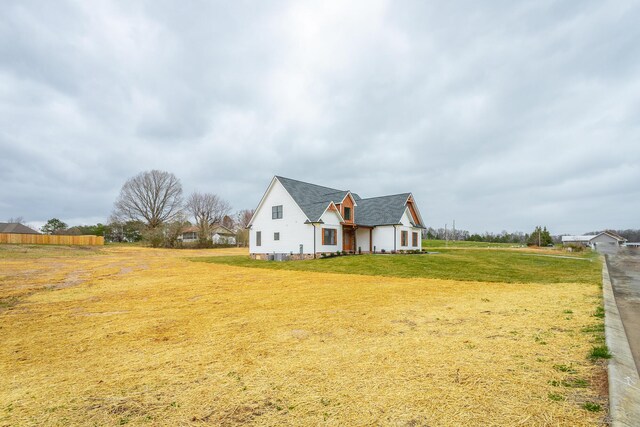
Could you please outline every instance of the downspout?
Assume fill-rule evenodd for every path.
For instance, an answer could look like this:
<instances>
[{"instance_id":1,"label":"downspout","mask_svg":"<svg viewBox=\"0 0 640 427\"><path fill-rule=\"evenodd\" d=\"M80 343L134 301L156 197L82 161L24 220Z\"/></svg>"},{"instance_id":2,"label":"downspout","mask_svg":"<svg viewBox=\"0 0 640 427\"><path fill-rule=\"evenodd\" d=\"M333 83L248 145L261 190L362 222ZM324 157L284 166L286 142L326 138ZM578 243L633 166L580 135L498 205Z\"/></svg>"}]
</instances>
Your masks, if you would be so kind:
<instances>
[{"instance_id":1,"label":"downspout","mask_svg":"<svg viewBox=\"0 0 640 427\"><path fill-rule=\"evenodd\" d=\"M394 252L398 251L397 250L397 225L393 225L394 229Z\"/></svg>"},{"instance_id":2,"label":"downspout","mask_svg":"<svg viewBox=\"0 0 640 427\"><path fill-rule=\"evenodd\" d=\"M313 222L308 220L304 222L306 223L304 224L308 224L312 225L313 229L314 236L313 239L313 254L314 260L316 257L316 224L321 224L325 223L321 220L317 222Z\"/></svg>"}]
</instances>

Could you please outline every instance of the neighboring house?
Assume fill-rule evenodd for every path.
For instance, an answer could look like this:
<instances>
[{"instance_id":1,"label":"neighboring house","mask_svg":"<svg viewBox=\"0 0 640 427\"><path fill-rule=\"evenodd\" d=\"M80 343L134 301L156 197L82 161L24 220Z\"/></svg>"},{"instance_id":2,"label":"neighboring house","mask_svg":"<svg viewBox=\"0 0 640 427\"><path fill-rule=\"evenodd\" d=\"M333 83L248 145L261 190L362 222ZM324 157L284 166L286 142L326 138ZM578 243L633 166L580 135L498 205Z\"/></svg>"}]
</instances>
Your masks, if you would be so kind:
<instances>
[{"instance_id":1,"label":"neighboring house","mask_svg":"<svg viewBox=\"0 0 640 427\"><path fill-rule=\"evenodd\" d=\"M274 176L248 225L250 232L250 253L253 258L263 259L274 254L286 254L295 259L314 258L317 254L341 251L366 253L421 249L421 234L424 224L412 194L407 193L363 199L357 194L347 190L340 190L299 181L279 176Z\"/></svg>"},{"instance_id":2,"label":"neighboring house","mask_svg":"<svg viewBox=\"0 0 640 427\"><path fill-rule=\"evenodd\" d=\"M22 224L18 223L0 223L0 233L24 234L40 234L40 233Z\"/></svg>"},{"instance_id":3,"label":"neighboring house","mask_svg":"<svg viewBox=\"0 0 640 427\"><path fill-rule=\"evenodd\" d=\"M612 231L605 231L595 235L567 236L562 236L562 241L563 245L578 245L595 247L599 244L609 244L622 245L628 240Z\"/></svg>"},{"instance_id":4,"label":"neighboring house","mask_svg":"<svg viewBox=\"0 0 640 427\"><path fill-rule=\"evenodd\" d=\"M211 227L209 240L210 240L215 244L236 244L236 236L234 231L222 225L216 224ZM182 233L178 236L178 240L187 243L197 242L199 239L199 227L195 226L191 226L184 229Z\"/></svg>"},{"instance_id":5,"label":"neighboring house","mask_svg":"<svg viewBox=\"0 0 640 427\"><path fill-rule=\"evenodd\" d=\"M211 237L214 244L236 244L236 233L231 229L223 225L213 225L211 232Z\"/></svg>"}]
</instances>

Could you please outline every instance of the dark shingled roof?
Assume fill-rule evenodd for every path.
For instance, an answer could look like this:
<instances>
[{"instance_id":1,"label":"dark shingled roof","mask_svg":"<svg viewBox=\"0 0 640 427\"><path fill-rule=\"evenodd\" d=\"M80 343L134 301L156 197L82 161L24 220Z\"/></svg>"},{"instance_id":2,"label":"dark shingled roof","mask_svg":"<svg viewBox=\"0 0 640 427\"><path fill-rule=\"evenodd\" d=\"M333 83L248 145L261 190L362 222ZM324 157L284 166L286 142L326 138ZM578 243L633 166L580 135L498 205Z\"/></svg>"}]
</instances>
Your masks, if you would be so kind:
<instances>
[{"instance_id":1,"label":"dark shingled roof","mask_svg":"<svg viewBox=\"0 0 640 427\"><path fill-rule=\"evenodd\" d=\"M340 190L299 181L279 176L275 176L300 207L310 221L314 222L318 221L331 202L340 203L347 194L348 190ZM351 193L357 204L355 215L355 222L359 225L371 226L380 225L399 224L406 207L406 202L411 193L407 193L364 199L355 193Z\"/></svg>"},{"instance_id":2,"label":"dark shingled roof","mask_svg":"<svg viewBox=\"0 0 640 427\"><path fill-rule=\"evenodd\" d=\"M36 231L22 224L18 223L0 223L0 233L28 234L41 234Z\"/></svg>"},{"instance_id":3,"label":"dark shingled roof","mask_svg":"<svg viewBox=\"0 0 640 427\"><path fill-rule=\"evenodd\" d=\"M359 225L371 226L380 225L399 224L406 207L406 202L411 193L403 193L401 194L362 199L358 201L357 211L355 221Z\"/></svg>"}]
</instances>

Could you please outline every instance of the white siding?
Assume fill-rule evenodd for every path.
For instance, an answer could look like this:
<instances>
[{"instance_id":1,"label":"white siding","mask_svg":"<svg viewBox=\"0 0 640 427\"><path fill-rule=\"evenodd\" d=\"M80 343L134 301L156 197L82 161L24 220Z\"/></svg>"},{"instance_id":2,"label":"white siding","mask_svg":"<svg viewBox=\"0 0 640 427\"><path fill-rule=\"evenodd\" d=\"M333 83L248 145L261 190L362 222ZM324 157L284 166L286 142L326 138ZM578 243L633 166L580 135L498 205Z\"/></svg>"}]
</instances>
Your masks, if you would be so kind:
<instances>
[{"instance_id":1,"label":"white siding","mask_svg":"<svg viewBox=\"0 0 640 427\"><path fill-rule=\"evenodd\" d=\"M379 252L383 249L388 252L394 250L413 250L421 248L421 238L420 234L421 230L412 226L410 220L408 210L406 210L401 219L401 225L397 225L394 234L394 226L378 226L373 229L373 244L377 252ZM408 235L407 246L401 246L401 231L407 231ZM416 246L412 245L412 232L418 232L418 241Z\"/></svg>"},{"instance_id":2,"label":"white siding","mask_svg":"<svg viewBox=\"0 0 640 427\"><path fill-rule=\"evenodd\" d=\"M407 208L401 219L401 224L403 225L397 227L397 250L411 250L420 249L421 243L420 229L415 228L411 225L410 218L410 212ZM401 246L401 230L408 232L407 246ZM412 235L413 231L418 233L417 245L413 245Z\"/></svg>"},{"instance_id":3,"label":"white siding","mask_svg":"<svg viewBox=\"0 0 640 427\"><path fill-rule=\"evenodd\" d=\"M250 231L250 253L299 253L300 244L302 244L304 253L313 253L313 226L304 222L308 219L279 181L276 179L264 198L263 202L254 216ZM283 219L272 219L272 206L283 205ZM256 234L259 230L261 234L261 246L256 246ZM280 232L280 241L274 241L274 232Z\"/></svg>"},{"instance_id":4,"label":"white siding","mask_svg":"<svg viewBox=\"0 0 640 427\"><path fill-rule=\"evenodd\" d=\"M593 238L592 238L590 242L591 244L595 243L600 244L618 244L618 240L611 236L606 234L602 234L598 236Z\"/></svg>"},{"instance_id":5,"label":"white siding","mask_svg":"<svg viewBox=\"0 0 640 427\"><path fill-rule=\"evenodd\" d=\"M378 226L373 229L373 244L375 247L375 251L378 252L382 251L384 249L387 253L394 250L394 226Z\"/></svg>"},{"instance_id":6,"label":"white siding","mask_svg":"<svg viewBox=\"0 0 640 427\"><path fill-rule=\"evenodd\" d=\"M322 215L321 220L325 223L316 226L316 252L331 252L342 251L343 247L342 237L342 228L339 216L333 211L327 211ZM336 245L322 245L322 228L331 228L336 230Z\"/></svg>"},{"instance_id":7,"label":"white siding","mask_svg":"<svg viewBox=\"0 0 640 427\"><path fill-rule=\"evenodd\" d=\"M224 236L217 233L213 233L215 234L212 234L212 242L215 244L236 244L236 240L235 236Z\"/></svg>"},{"instance_id":8,"label":"white siding","mask_svg":"<svg viewBox=\"0 0 640 427\"><path fill-rule=\"evenodd\" d=\"M356 246L355 250L357 251L359 246L363 252L370 252L370 228L357 228L356 231Z\"/></svg>"}]
</instances>

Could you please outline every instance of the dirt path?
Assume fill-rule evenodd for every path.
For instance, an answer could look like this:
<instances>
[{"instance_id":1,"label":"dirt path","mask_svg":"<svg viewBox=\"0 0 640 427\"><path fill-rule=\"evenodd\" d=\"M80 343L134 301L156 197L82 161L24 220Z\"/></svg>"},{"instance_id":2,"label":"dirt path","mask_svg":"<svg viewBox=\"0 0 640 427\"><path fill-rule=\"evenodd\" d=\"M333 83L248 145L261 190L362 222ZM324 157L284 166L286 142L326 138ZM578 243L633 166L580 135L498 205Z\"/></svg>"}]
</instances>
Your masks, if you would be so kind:
<instances>
[{"instance_id":1,"label":"dirt path","mask_svg":"<svg viewBox=\"0 0 640 427\"><path fill-rule=\"evenodd\" d=\"M606 257L610 276L616 301L638 372L640 373L640 249L622 248L616 250L610 247L603 251Z\"/></svg>"}]
</instances>

